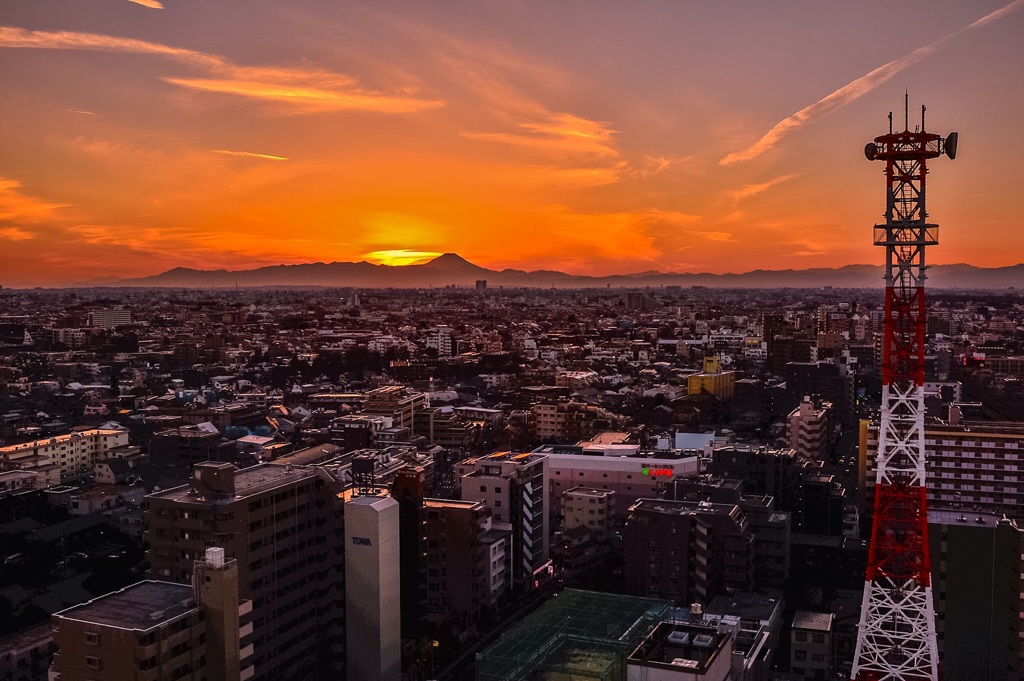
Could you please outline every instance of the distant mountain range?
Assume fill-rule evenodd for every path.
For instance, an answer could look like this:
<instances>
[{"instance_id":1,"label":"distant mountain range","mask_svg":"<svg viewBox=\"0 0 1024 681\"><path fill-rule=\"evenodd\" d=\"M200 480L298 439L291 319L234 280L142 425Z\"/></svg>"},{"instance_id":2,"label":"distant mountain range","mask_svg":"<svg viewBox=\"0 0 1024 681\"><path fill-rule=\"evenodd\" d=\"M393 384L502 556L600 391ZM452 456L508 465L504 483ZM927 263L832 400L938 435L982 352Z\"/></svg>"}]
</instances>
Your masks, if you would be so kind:
<instances>
[{"instance_id":1,"label":"distant mountain range","mask_svg":"<svg viewBox=\"0 0 1024 681\"><path fill-rule=\"evenodd\" d=\"M447 253L420 265L396 266L377 265L366 262L341 262L267 266L249 270L205 270L177 268L149 277L130 279L106 279L83 282L83 286L199 288L280 286L303 287L418 288L454 286L473 286L478 279L486 280L489 287L583 288L588 287L700 286L720 288L815 288L825 286L840 288L878 288L882 286L883 268L875 265L850 265L838 268L817 268L801 270L756 270L740 274L682 273L649 272L598 277L577 275L545 270L528 271L514 269L492 270L478 266L453 253ZM965 264L936 265L929 269L927 284L934 288L957 289L1002 289L1024 285L1024 264L998 268L983 268Z\"/></svg>"}]
</instances>

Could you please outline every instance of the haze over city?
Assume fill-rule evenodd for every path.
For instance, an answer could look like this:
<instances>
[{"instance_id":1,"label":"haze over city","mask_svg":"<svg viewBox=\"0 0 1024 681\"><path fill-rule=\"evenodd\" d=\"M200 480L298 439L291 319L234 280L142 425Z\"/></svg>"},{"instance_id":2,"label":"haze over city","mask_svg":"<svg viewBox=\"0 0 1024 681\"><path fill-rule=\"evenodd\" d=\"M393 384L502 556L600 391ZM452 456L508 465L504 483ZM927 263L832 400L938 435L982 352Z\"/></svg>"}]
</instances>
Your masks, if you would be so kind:
<instances>
[{"instance_id":1,"label":"haze over city","mask_svg":"<svg viewBox=\"0 0 1024 681\"><path fill-rule=\"evenodd\" d=\"M520 2L372 3L193 2L108 0L80 3L40 0L5 4L0 11L0 117L5 147L0 163L0 270L4 286L44 286L99 277L144 277L176 267L246 269L275 264L345 261L409 265L452 251L485 268L555 269L585 276L649 271L717 273L878 263L869 232L884 204L882 169L863 160L862 144L887 131L888 110L901 128L904 91L910 90L911 130L926 103L928 130L961 133L961 154L929 182L929 208L944 228L930 262L999 267L1024 262L1023 202L1014 173L1023 151L1020 69L1024 62L1024 2L701 3Z\"/></svg>"}]
</instances>

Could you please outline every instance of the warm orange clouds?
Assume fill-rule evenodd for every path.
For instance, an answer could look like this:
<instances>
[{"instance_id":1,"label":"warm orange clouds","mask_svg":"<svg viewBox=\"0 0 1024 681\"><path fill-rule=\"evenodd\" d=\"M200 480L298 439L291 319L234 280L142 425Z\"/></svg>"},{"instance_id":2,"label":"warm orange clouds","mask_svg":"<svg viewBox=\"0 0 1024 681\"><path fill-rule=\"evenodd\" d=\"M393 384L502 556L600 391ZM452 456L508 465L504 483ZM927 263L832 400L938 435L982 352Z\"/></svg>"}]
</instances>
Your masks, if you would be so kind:
<instances>
[{"instance_id":1,"label":"warm orange clouds","mask_svg":"<svg viewBox=\"0 0 1024 681\"><path fill-rule=\"evenodd\" d=\"M409 113L442 106L443 102L402 95L389 95L365 88L350 76L314 68L253 66L237 65L220 56L141 40L90 33L31 31L14 27L0 27L0 47L73 50L96 50L148 54L168 57L223 77L213 78L163 77L163 81L182 87L209 92L224 93L276 103L292 113L308 113L345 110L375 111L385 113Z\"/></svg>"},{"instance_id":2,"label":"warm orange clouds","mask_svg":"<svg viewBox=\"0 0 1024 681\"><path fill-rule=\"evenodd\" d=\"M32 196L24 192L21 182L8 178L0 177L0 221L32 224L53 216L56 210L63 206L47 202ZM4 233L8 239L19 239L31 238L25 230L20 228L7 228Z\"/></svg>"},{"instance_id":3,"label":"warm orange clouds","mask_svg":"<svg viewBox=\"0 0 1024 681\"><path fill-rule=\"evenodd\" d=\"M210 92L214 92L253 98L287 105L289 113L312 113L330 111L359 110L386 113L409 113L442 106L444 102L389 96L376 92L355 90L343 91L320 88L310 85L306 86L275 82L262 82L238 80L210 79L164 78L166 82L183 87Z\"/></svg>"},{"instance_id":4,"label":"warm orange clouds","mask_svg":"<svg viewBox=\"0 0 1024 681\"><path fill-rule=\"evenodd\" d=\"M933 263L969 258L976 265L1005 265L1024 260L1018 130L1024 99L1012 86L1024 56L1022 0L995 10L953 3L940 13L921 0L884 9L814 2L796 18L750 0L737 6L668 4L661 13L642 13L610 0L594 0L582 14L566 3L407 3L400 14L383 4L247 1L244 14L218 3L135 2L155 13L115 2L80 11L52 12L66 0L17 4L0 28L0 88L10 95L0 98L0 284L43 284L155 273L174 267L245 269L279 263L362 260L400 266L452 251L484 267L557 270L596 275L652 270L717 272L831 266L880 260L870 232L885 204L883 177L860 153L910 89L912 107L928 103L929 128L963 131L961 157L929 169L929 211L943 227L943 243L929 255Z\"/></svg>"}]
</instances>

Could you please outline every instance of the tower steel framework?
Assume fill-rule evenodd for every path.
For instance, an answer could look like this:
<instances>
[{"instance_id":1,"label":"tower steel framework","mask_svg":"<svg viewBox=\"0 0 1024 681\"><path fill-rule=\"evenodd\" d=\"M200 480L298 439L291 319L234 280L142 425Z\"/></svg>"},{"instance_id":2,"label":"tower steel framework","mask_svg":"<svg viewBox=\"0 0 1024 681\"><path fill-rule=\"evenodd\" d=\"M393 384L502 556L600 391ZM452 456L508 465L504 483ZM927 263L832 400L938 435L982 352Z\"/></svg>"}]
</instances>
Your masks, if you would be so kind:
<instances>
[{"instance_id":1,"label":"tower steel framework","mask_svg":"<svg viewBox=\"0 0 1024 681\"><path fill-rule=\"evenodd\" d=\"M876 465L873 520L865 586L852 677L853 681L898 681L939 680L939 671L928 542L924 426L924 398L926 310L925 303L925 247L938 244L938 225L929 223L925 206L927 161L943 154L955 158L958 133L950 133L946 138L925 131L923 106L920 127L909 131L909 102L905 103L905 131L893 132L890 112L888 134L877 137L864 148L868 160L884 160L887 183L886 223L874 226L874 244L885 248L885 298L882 405Z\"/></svg>"}]
</instances>

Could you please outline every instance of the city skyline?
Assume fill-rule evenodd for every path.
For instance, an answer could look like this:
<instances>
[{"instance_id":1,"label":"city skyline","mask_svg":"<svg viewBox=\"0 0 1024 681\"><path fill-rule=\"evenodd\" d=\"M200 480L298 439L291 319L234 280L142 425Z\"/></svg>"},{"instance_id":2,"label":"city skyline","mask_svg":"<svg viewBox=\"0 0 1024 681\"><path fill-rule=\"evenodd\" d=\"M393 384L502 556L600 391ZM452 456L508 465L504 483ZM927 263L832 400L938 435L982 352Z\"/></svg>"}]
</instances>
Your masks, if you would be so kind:
<instances>
[{"instance_id":1,"label":"city skyline","mask_svg":"<svg viewBox=\"0 0 1024 681\"><path fill-rule=\"evenodd\" d=\"M904 91L910 92L910 128L920 121L920 104L928 105L927 129L963 136L957 162L938 161L929 200L933 220L943 226L932 262L999 267L1024 262L1024 236L1017 226L1024 201L1014 190L1013 162L1024 146L1011 127L1021 117L1024 101L1010 84L1023 63L1024 1L837 6L792 2L782 7L652 3L646 12L612 3L417 3L284 6L269 2L200 4L117 0L81 5L53 0L5 7L0 16L5 154L0 163L0 261L6 286L104 277L145 277L176 267L250 269L266 265L361 260L385 264L419 263L452 251L485 268L549 269L596 276L646 271L715 272L829 267L880 261L869 230L885 206L880 169L863 160L862 145L886 131L888 110L901 128Z\"/></svg>"}]
</instances>

